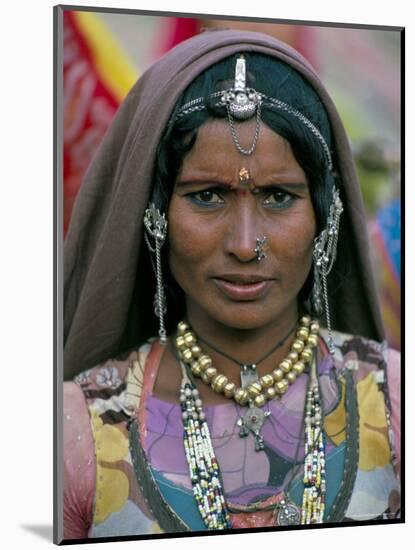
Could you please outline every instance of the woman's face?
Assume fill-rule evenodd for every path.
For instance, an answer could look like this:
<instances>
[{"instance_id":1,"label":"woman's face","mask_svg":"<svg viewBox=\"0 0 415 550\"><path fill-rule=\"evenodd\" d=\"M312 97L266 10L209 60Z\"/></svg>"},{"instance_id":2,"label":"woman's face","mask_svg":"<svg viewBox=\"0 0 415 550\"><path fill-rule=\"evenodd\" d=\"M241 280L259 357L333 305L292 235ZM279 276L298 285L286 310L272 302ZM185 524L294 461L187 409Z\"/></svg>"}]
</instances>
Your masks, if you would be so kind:
<instances>
[{"instance_id":1,"label":"woman's face","mask_svg":"<svg viewBox=\"0 0 415 550\"><path fill-rule=\"evenodd\" d=\"M199 129L195 145L185 158L176 182L168 210L169 234L169 265L175 279L186 295L186 307L194 314L235 329L257 329L297 313L297 298L310 270L312 259L312 246L316 231L316 223L310 195L309 184L304 172L296 160L287 141L262 124L255 152L249 156L244 156L235 148L228 123L222 120L211 120ZM249 147L255 131L255 121L237 124L237 133L242 147ZM259 262L255 250L258 238L267 237L266 258ZM250 178L247 186L240 178L240 170Z\"/></svg>"}]
</instances>

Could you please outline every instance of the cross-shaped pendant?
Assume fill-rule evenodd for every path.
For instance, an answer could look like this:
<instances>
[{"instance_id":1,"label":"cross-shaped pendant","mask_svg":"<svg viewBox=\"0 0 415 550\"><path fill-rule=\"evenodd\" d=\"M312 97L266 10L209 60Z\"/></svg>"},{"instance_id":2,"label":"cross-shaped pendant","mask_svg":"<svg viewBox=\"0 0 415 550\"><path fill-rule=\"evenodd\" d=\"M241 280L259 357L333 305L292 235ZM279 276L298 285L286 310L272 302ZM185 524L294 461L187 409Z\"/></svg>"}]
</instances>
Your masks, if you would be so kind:
<instances>
[{"instance_id":1,"label":"cross-shaped pendant","mask_svg":"<svg viewBox=\"0 0 415 550\"><path fill-rule=\"evenodd\" d=\"M255 450L260 451L264 449L264 442L263 437L260 431L266 419L271 413L268 411L264 411L251 403L251 402L248 409L243 418L238 419L237 424L240 428L240 432L239 433L240 437L247 437L250 431L255 435Z\"/></svg>"}]
</instances>

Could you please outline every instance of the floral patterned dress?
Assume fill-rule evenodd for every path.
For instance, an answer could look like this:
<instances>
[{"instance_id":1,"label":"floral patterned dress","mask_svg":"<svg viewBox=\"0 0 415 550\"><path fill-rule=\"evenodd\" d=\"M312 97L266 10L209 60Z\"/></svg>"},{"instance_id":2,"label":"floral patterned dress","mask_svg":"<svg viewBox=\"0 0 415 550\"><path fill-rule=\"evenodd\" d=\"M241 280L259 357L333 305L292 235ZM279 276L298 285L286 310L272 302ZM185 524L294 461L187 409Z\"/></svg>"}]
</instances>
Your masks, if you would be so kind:
<instances>
[{"instance_id":1,"label":"floral patterned dress","mask_svg":"<svg viewBox=\"0 0 415 550\"><path fill-rule=\"evenodd\" d=\"M162 352L160 344L154 340L133 351L124 360L112 360L78 375L75 380L64 384L64 539L77 539L134 535L206 529L195 502L183 445L183 429L180 406L157 398L152 392ZM324 427L326 438L326 471L327 489L324 522L336 522L399 518L400 506L400 377L399 354L365 338L335 333L336 354L334 358L328 353L323 330L320 344L319 379L324 411ZM240 406L233 402L204 407L215 452L220 468L224 493L233 528L242 528L275 526L275 506L283 496L301 507L303 488L304 433L303 426L304 400L308 376L304 372L281 399L268 402L264 408L271 412L262 430L265 444L265 451L255 452L253 437L240 437L237 421L242 411ZM139 427L137 441L131 439L126 378L134 360L141 364L140 396L136 419Z\"/></svg>"}]
</instances>

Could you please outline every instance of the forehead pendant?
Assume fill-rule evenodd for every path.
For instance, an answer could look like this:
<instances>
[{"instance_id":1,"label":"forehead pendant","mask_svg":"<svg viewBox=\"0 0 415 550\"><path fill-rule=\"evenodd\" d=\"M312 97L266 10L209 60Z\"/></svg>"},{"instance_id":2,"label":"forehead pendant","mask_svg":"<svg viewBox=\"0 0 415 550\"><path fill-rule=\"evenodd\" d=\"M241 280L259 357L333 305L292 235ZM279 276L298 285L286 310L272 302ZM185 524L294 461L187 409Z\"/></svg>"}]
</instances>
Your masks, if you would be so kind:
<instances>
[{"instance_id":1,"label":"forehead pendant","mask_svg":"<svg viewBox=\"0 0 415 550\"><path fill-rule=\"evenodd\" d=\"M260 112L262 96L252 88L246 88L246 59L241 55L236 61L234 82L234 86L230 89L223 92L221 96L221 101L226 107L232 138L237 149L242 154L248 156L254 152L259 135L260 123ZM255 134L251 146L247 149L243 148L239 140L236 130L235 121L241 122L249 119L256 115Z\"/></svg>"}]
</instances>

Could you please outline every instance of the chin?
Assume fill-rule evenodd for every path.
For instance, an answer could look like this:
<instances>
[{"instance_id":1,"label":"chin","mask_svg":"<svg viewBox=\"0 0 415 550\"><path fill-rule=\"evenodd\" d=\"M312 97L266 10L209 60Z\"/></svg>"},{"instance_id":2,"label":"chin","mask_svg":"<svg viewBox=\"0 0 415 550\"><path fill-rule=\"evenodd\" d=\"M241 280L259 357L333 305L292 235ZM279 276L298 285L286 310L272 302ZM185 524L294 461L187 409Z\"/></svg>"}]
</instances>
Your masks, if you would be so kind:
<instances>
[{"instance_id":1,"label":"chin","mask_svg":"<svg viewBox=\"0 0 415 550\"><path fill-rule=\"evenodd\" d=\"M279 308L272 311L262 305L251 302L244 302L246 303L241 303L223 306L213 317L216 317L216 320L227 327L240 330L256 330L270 324L280 316L281 312Z\"/></svg>"}]
</instances>

